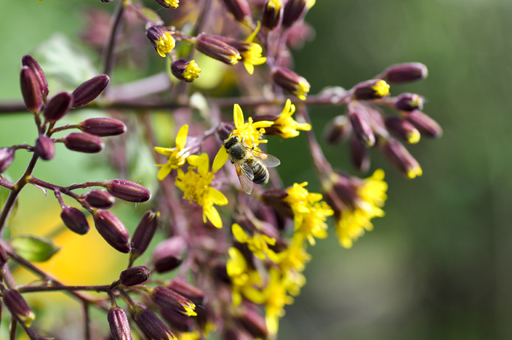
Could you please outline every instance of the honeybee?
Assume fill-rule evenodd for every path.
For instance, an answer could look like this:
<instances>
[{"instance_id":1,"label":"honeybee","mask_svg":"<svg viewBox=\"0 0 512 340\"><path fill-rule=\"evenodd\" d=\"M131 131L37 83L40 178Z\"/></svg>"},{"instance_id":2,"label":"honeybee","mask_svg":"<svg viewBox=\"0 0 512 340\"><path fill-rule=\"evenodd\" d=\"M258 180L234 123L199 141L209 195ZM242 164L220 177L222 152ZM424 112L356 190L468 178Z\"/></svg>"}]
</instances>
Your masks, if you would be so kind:
<instances>
[{"instance_id":1,"label":"honeybee","mask_svg":"<svg viewBox=\"0 0 512 340\"><path fill-rule=\"evenodd\" d=\"M266 184L269 180L269 173L267 167L275 167L280 165L280 160L273 156L260 151L257 151L247 145L244 140L237 136L231 136L224 142L224 146L231 159L231 163L235 165L237 174L243 189L247 194L251 194L253 187L253 183L260 184Z\"/></svg>"}]
</instances>

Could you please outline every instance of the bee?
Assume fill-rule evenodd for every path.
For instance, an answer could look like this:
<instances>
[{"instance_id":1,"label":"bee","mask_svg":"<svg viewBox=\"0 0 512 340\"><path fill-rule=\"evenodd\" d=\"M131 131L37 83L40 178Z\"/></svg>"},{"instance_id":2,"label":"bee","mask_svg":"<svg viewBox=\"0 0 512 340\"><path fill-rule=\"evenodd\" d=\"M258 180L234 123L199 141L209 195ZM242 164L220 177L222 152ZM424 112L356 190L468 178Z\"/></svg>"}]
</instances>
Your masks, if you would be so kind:
<instances>
[{"instance_id":1,"label":"bee","mask_svg":"<svg viewBox=\"0 0 512 340\"><path fill-rule=\"evenodd\" d=\"M231 159L231 163L235 165L237 174L243 189L247 194L252 193L253 183L260 184L266 184L269 180L269 176L268 167L275 167L280 165L280 160L273 156L260 151L257 151L247 145L244 140L237 136L230 136L223 144Z\"/></svg>"}]
</instances>

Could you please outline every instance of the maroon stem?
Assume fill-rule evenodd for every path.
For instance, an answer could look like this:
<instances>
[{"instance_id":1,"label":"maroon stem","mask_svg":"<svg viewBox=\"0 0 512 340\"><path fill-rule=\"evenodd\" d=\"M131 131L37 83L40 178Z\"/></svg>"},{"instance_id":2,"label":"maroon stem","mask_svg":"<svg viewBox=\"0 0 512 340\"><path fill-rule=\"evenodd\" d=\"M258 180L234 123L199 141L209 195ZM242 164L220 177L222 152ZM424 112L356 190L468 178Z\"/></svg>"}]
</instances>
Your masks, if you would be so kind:
<instances>
[{"instance_id":1,"label":"maroon stem","mask_svg":"<svg viewBox=\"0 0 512 340\"><path fill-rule=\"evenodd\" d=\"M103 52L104 70L104 74L110 75L112 69L113 59L113 52L115 44L116 37L120 27L124 10L124 5L125 1L119 0L113 17L111 23L110 32L107 44Z\"/></svg>"}]
</instances>

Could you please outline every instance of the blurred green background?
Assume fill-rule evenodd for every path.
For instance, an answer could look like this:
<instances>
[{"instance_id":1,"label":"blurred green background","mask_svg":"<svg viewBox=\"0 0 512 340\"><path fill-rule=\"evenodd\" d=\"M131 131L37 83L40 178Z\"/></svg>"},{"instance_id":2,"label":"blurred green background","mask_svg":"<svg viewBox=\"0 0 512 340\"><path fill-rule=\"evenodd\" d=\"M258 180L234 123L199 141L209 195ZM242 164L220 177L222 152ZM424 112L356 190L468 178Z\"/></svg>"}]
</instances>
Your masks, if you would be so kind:
<instances>
[{"instance_id":1,"label":"blurred green background","mask_svg":"<svg viewBox=\"0 0 512 340\"><path fill-rule=\"evenodd\" d=\"M389 187L385 218L374 220L375 230L365 235L349 251L340 247L332 230L328 239L319 241L310 250L313 257L305 272L308 282L281 322L280 339L512 339L512 277L510 267L512 257L511 162L510 147L512 143L510 110L511 106L512 2L504 0L372 0L318 0L306 19L316 30L316 38L294 54L297 72L308 79L315 94L326 86L342 86L348 88L379 73L390 64L415 61L428 65L429 77L423 82L391 87L391 95L407 92L421 93L427 100L424 111L441 124L445 133L439 141L424 140L408 148L422 165L424 176L408 181L376 152L372 153L372 169L384 168ZM89 5L113 10L115 3L102 4L98 1L54 0L16 2L0 0L0 6L6 14L0 24L0 100L20 98L18 83L20 58L56 32L61 32L74 41L85 23L85 8ZM59 172L43 163L38 165L37 174L49 181L65 184L87 179L108 179L114 174L100 172L93 166L82 168L83 154L70 159L68 153L55 161L64 164ZM0 116L0 146L33 141L35 133L28 114ZM314 176L313 169L293 153L279 153L280 146L270 152L279 156L284 166L279 169L287 184L309 180ZM341 108L317 107L311 109L315 131L320 138L324 126L330 119L341 112ZM347 156L346 145L324 148L328 158L335 166L353 172ZM15 178L29 158L21 151L11 172ZM304 138L287 142L286 149L305 150ZM31 205L45 200L43 195L34 190L31 196L38 195Z\"/></svg>"}]
</instances>

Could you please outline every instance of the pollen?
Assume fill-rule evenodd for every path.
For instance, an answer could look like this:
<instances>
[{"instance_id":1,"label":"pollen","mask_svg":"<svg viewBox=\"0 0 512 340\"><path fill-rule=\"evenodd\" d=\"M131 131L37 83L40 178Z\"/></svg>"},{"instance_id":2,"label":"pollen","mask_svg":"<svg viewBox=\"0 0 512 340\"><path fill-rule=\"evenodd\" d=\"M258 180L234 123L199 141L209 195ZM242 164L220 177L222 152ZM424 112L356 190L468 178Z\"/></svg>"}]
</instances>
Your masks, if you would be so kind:
<instances>
[{"instance_id":1,"label":"pollen","mask_svg":"<svg viewBox=\"0 0 512 340\"><path fill-rule=\"evenodd\" d=\"M157 41L156 39L156 49L159 55L163 57L173 49L175 45L175 41L171 34L168 32L163 32L163 33Z\"/></svg>"},{"instance_id":2,"label":"pollen","mask_svg":"<svg viewBox=\"0 0 512 340\"><path fill-rule=\"evenodd\" d=\"M383 80L378 80L372 88L375 92L378 97L383 97L388 95L390 86Z\"/></svg>"},{"instance_id":3,"label":"pollen","mask_svg":"<svg viewBox=\"0 0 512 340\"><path fill-rule=\"evenodd\" d=\"M190 61L185 70L183 74L183 77L188 81L192 81L196 79L199 75L201 71L197 64L193 59L192 61Z\"/></svg>"}]
</instances>

